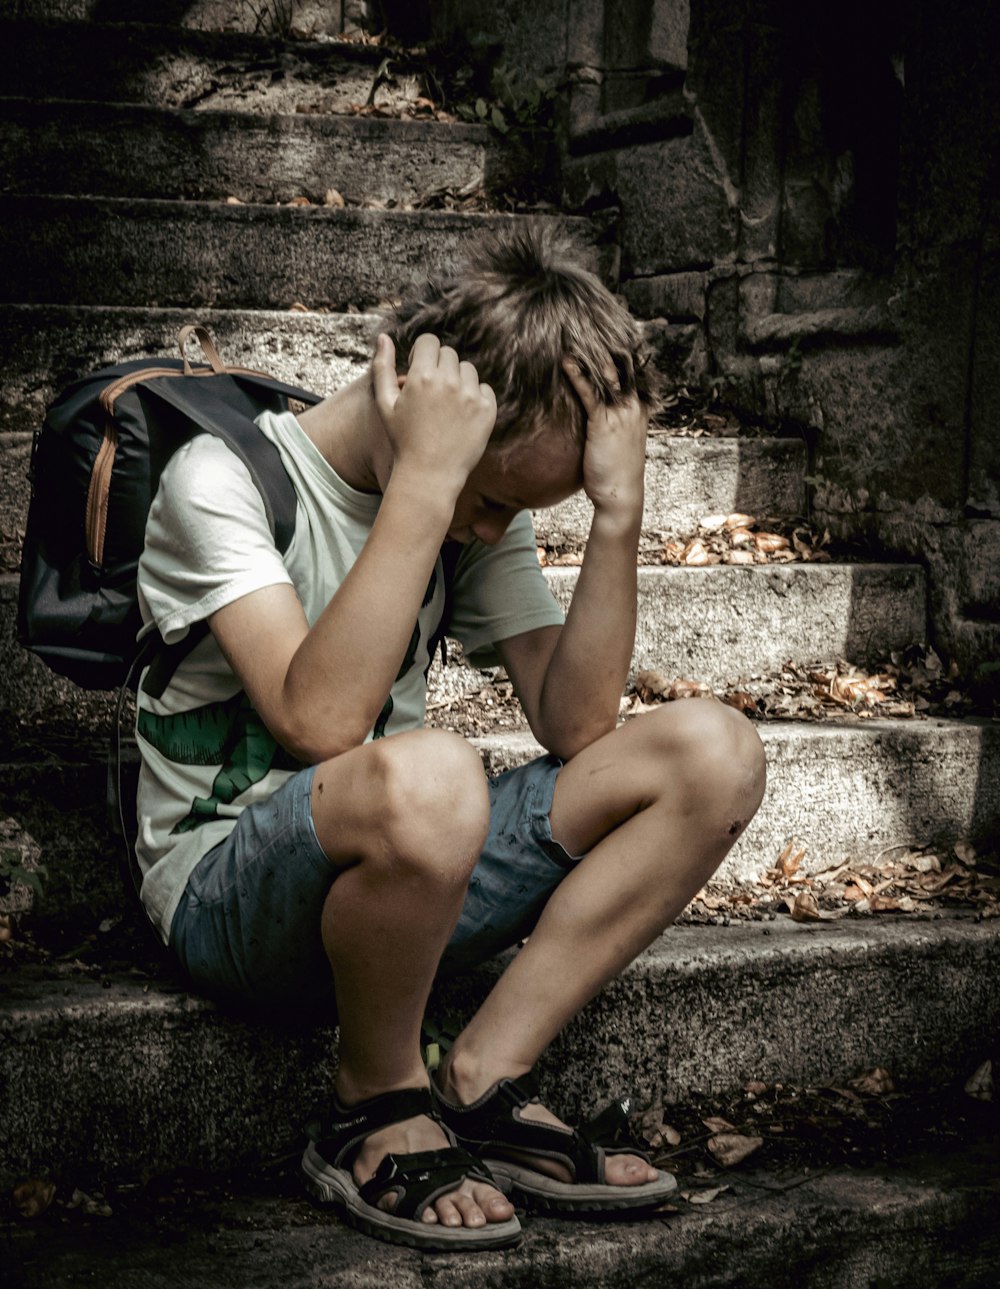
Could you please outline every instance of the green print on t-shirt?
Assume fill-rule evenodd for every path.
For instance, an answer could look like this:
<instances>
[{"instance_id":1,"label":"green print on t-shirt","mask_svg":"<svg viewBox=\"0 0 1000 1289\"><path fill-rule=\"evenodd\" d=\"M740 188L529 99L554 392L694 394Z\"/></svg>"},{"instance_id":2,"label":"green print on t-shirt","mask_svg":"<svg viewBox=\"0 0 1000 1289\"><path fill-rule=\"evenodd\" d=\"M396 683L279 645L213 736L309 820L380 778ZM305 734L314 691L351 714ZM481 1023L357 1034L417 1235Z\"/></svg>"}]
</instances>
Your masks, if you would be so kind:
<instances>
[{"instance_id":1,"label":"green print on t-shirt","mask_svg":"<svg viewBox=\"0 0 1000 1289\"><path fill-rule=\"evenodd\" d=\"M191 831L209 820L217 818L219 805L229 805L246 790L262 780L273 769L298 770L302 765L276 743L243 691L229 699L172 715L158 715L142 709L138 712L137 731L162 755L180 765L221 766L214 780L210 798L194 798L189 812L171 831L175 834Z\"/></svg>"}]
</instances>

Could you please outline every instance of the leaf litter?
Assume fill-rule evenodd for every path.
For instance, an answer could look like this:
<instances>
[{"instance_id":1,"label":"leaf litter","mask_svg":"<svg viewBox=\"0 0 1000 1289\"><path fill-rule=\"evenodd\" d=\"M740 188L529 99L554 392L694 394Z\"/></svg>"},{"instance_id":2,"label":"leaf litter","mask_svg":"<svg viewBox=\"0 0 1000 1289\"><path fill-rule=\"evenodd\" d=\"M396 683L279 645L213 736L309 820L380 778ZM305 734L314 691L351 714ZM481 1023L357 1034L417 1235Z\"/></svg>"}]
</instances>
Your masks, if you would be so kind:
<instances>
[{"instance_id":1,"label":"leaf litter","mask_svg":"<svg viewBox=\"0 0 1000 1289\"><path fill-rule=\"evenodd\" d=\"M821 1085L805 1086L781 1082L749 1081L732 1093L713 1096L695 1094L676 1104L655 1106L631 1116L632 1131L647 1149L655 1166L704 1184L680 1191L679 1198L693 1204L710 1204L731 1188L724 1178L750 1161L755 1170L815 1169L829 1167L869 1167L901 1158L914 1151L938 1150L961 1141L989 1148L996 1139L998 1124L992 1098L992 1065L988 1059L970 1074L964 1086L954 1081L917 1089L903 1087L888 1069L878 1065ZM657 1127L668 1119L673 1128L668 1142Z\"/></svg>"}]
</instances>

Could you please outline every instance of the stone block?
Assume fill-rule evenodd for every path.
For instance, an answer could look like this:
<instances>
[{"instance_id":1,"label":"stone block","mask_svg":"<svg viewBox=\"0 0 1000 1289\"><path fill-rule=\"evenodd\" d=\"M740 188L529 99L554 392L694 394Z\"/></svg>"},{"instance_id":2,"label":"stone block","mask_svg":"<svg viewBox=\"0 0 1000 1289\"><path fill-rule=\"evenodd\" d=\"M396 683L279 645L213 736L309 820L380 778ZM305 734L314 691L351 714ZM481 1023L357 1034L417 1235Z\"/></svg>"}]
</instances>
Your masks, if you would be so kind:
<instances>
[{"instance_id":1,"label":"stone block","mask_svg":"<svg viewBox=\"0 0 1000 1289\"><path fill-rule=\"evenodd\" d=\"M706 314L706 296L708 284L708 274L702 271L633 278L623 284L623 292L633 312L645 318L663 317L672 322L696 320L704 321Z\"/></svg>"},{"instance_id":2,"label":"stone block","mask_svg":"<svg viewBox=\"0 0 1000 1289\"><path fill-rule=\"evenodd\" d=\"M995 234L986 250L980 269L976 305L974 347L972 359L971 420L968 503L976 512L1000 517L1000 383L1000 251Z\"/></svg>"},{"instance_id":3,"label":"stone block","mask_svg":"<svg viewBox=\"0 0 1000 1289\"><path fill-rule=\"evenodd\" d=\"M568 28L566 0L444 0L431 6L434 36L445 41L459 39L475 45L480 42L491 46L498 51L498 63L514 73L515 79L525 80L562 71L567 64Z\"/></svg>"},{"instance_id":4,"label":"stone block","mask_svg":"<svg viewBox=\"0 0 1000 1289\"><path fill-rule=\"evenodd\" d=\"M962 566L960 570L960 579L967 612L979 611L980 615L995 614L1000 615L1000 521L996 520L966 521L962 535Z\"/></svg>"},{"instance_id":5,"label":"stone block","mask_svg":"<svg viewBox=\"0 0 1000 1289\"><path fill-rule=\"evenodd\" d=\"M708 372L708 358L706 353L703 327L697 323L684 323L676 324L655 319L646 323L644 329L646 342L651 348L654 362L669 386L698 388Z\"/></svg>"},{"instance_id":6,"label":"stone block","mask_svg":"<svg viewBox=\"0 0 1000 1289\"><path fill-rule=\"evenodd\" d=\"M616 160L615 190L622 204L621 239L623 273L627 278L693 270L722 261L736 252L735 190L697 121L693 135L619 150Z\"/></svg>"}]
</instances>

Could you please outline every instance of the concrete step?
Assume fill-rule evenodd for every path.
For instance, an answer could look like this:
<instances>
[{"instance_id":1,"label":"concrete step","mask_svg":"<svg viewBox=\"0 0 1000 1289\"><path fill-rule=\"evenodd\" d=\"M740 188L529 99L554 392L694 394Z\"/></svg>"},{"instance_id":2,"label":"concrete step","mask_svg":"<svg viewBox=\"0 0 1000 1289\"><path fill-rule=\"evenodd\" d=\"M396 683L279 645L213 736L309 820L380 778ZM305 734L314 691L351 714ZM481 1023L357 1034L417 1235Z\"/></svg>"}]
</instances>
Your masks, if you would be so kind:
<instances>
[{"instance_id":1,"label":"concrete step","mask_svg":"<svg viewBox=\"0 0 1000 1289\"><path fill-rule=\"evenodd\" d=\"M758 882L791 840L806 851L801 871L811 873L836 866L849 857L868 863L898 847L934 846L943 852L960 839L991 850L1000 831L1000 723L971 720L873 720L849 726L782 722L757 724L767 752L768 787L760 810L719 871L720 880ZM105 813L106 761L111 704L107 695L89 695L89 705L68 701L58 724L65 746L54 744L52 721L41 718L17 731L8 716L4 756L0 764L0 799L7 822L6 842L49 869L33 916L69 950L105 920L120 918L127 909ZM528 733L512 731L474 740L489 773L498 773L542 752Z\"/></svg>"},{"instance_id":2,"label":"concrete step","mask_svg":"<svg viewBox=\"0 0 1000 1289\"><path fill-rule=\"evenodd\" d=\"M0 43L7 53L3 93L35 99L85 100L118 103L143 103L160 107L236 110L252 112L343 111L367 101L376 72L386 53L374 45L336 42L286 42L268 35L194 30L132 22L21 22L0 20Z\"/></svg>"},{"instance_id":3,"label":"concrete step","mask_svg":"<svg viewBox=\"0 0 1000 1289\"><path fill-rule=\"evenodd\" d=\"M813 873L835 865L850 855L872 860L893 847L947 846L966 837L981 845L994 846L1000 825L1000 723L986 720L904 720L872 719L850 725L795 722L756 723L767 752L768 786L761 808L718 872L721 879L756 881L792 839L807 850L801 871ZM504 732L474 740L491 775L540 755L542 750L527 732Z\"/></svg>"},{"instance_id":4,"label":"concrete step","mask_svg":"<svg viewBox=\"0 0 1000 1289\"><path fill-rule=\"evenodd\" d=\"M511 176L500 150L484 126L323 115L251 115L235 112L200 113L170 108L79 102L41 102L21 98L0 100L0 172L5 190L22 193L74 193L126 198L234 198L251 203L287 202L302 195L321 205L329 188L358 203L365 198L411 204L437 191L500 187Z\"/></svg>"},{"instance_id":5,"label":"concrete step","mask_svg":"<svg viewBox=\"0 0 1000 1289\"><path fill-rule=\"evenodd\" d=\"M941 1289L942 1285L992 1289L1000 1251L995 1214L1000 1185L986 1149L963 1149L905 1159L888 1168L807 1169L781 1172L741 1168L718 1179L727 1189L707 1205L676 1200L675 1212L629 1222L582 1223L530 1217L523 1221L524 1237L517 1249L471 1255L424 1254L376 1243L305 1203L290 1176L252 1184L195 1182L195 1195L181 1179L166 1191L110 1193L114 1217L77 1223L53 1210L35 1222L12 1222L5 1236L10 1289L44 1289L98 1278L105 1289L172 1289L177 1284L239 1289L280 1285L293 1289L380 1289L388 1284L403 1289L631 1289L639 1285L683 1284L694 1289L737 1285L744 1289Z\"/></svg>"},{"instance_id":6,"label":"concrete step","mask_svg":"<svg viewBox=\"0 0 1000 1289\"><path fill-rule=\"evenodd\" d=\"M540 1063L543 1093L557 1111L575 1117L628 1089L639 1104L667 1104L697 1095L733 1092L748 1082L825 1085L882 1065L901 1087L959 1087L993 1050L1000 1017L1000 938L996 924L961 919L932 922L875 921L808 925L780 920L722 928L674 928L655 943L568 1026ZM335 1065L335 1030L281 1028L239 1021L168 982L128 976L36 978L25 968L0 978L0 1071L8 1107L0 1126L1 1179L86 1169L89 1175L150 1175L185 1166L212 1171L265 1161L295 1148L304 1126L330 1093ZM504 964L500 959L435 991L429 1015L463 1017L476 1008Z\"/></svg>"},{"instance_id":7,"label":"concrete step","mask_svg":"<svg viewBox=\"0 0 1000 1289\"><path fill-rule=\"evenodd\" d=\"M644 567L639 570L639 620L633 665L719 685L778 670L784 662L840 657L858 663L876 659L926 638L924 572L916 566L875 564L685 568ZM77 696L17 645L14 632L16 577L0 574L0 661L9 682L0 709L56 716L60 708L72 710ZM568 608L579 572L574 568L547 568L544 573L557 599ZM466 683L462 675L436 678L434 698Z\"/></svg>"},{"instance_id":8,"label":"concrete step","mask_svg":"<svg viewBox=\"0 0 1000 1289\"><path fill-rule=\"evenodd\" d=\"M509 225L517 216L241 205L201 202L143 201L36 196L8 196L0 200L0 260L9 266L0 284L0 299L6 302L200 307L287 308L294 302L336 309L367 305L395 293L408 282L444 271L460 259L464 248L490 231ZM615 279L615 248L601 243L607 229L593 219L559 217L559 224L573 237L586 261L608 278Z\"/></svg>"},{"instance_id":9,"label":"concrete step","mask_svg":"<svg viewBox=\"0 0 1000 1289\"><path fill-rule=\"evenodd\" d=\"M0 18L42 22L66 21L142 22L149 16L149 6L142 0L0 0ZM156 7L156 19L161 24L208 31L228 31L252 33L259 30L262 24L255 11L264 12L267 5L250 5L244 0L162 0ZM323 0L293 0L292 7L297 21L302 14L309 23L312 10L317 8L338 9L338 5L323 4Z\"/></svg>"},{"instance_id":10,"label":"concrete step","mask_svg":"<svg viewBox=\"0 0 1000 1289\"><path fill-rule=\"evenodd\" d=\"M282 0L278 3L247 4L247 0L162 0L156 7L156 21L164 26L187 27L194 31L210 31L267 32L273 30L274 15L290 12L295 28L313 34L335 34L340 31L340 11L344 4L327 5L326 0ZM145 0L0 0L0 18L34 22L148 22L149 6ZM353 7L359 13L362 5L355 3Z\"/></svg>"},{"instance_id":11,"label":"concrete step","mask_svg":"<svg viewBox=\"0 0 1000 1289\"><path fill-rule=\"evenodd\" d=\"M926 594L924 570L911 564L827 564L716 566L700 568L642 567L638 579L638 622L633 664L718 685L774 671L786 661L839 657L859 662L872 660L926 637ZM578 579L578 568L557 567L544 570L551 589L567 609Z\"/></svg>"}]
</instances>

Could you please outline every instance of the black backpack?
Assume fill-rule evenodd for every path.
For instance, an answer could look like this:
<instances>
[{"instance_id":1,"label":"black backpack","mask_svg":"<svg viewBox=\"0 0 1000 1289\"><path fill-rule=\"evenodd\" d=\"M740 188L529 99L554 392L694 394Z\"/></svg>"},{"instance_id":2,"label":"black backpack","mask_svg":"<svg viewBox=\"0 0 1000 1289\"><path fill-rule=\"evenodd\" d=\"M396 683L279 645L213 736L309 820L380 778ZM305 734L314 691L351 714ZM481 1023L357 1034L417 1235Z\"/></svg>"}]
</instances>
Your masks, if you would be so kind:
<instances>
[{"instance_id":1,"label":"black backpack","mask_svg":"<svg viewBox=\"0 0 1000 1289\"><path fill-rule=\"evenodd\" d=\"M154 631L139 648L135 637L141 624L136 587L137 564L143 548L146 520L162 472L173 451L199 433L214 433L241 457L261 495L277 548L284 553L294 532L296 496L276 447L253 422L262 411L300 410L320 401L320 396L248 369L225 367L205 327L190 324L179 331L180 359L136 360L97 371L69 385L47 411L43 427L34 435L30 471L31 493L20 574L17 629L19 640L57 672L87 688L121 688L108 757L107 800L109 821L119 841L122 874L138 896L141 877L133 848L139 755L130 732L122 730L126 693L137 685L143 663L150 663L143 690L161 695L178 664L208 632L207 624L198 624L176 645L166 646ZM197 337L207 363L193 367L183 353L189 336Z\"/></svg>"},{"instance_id":2,"label":"black backpack","mask_svg":"<svg viewBox=\"0 0 1000 1289\"><path fill-rule=\"evenodd\" d=\"M136 593L136 569L143 547L146 520L163 468L176 449L200 432L221 437L242 458L261 494L278 550L286 550L294 530L295 494L275 446L258 429L253 419L266 409L278 412L316 404L321 397L252 370L224 366L206 328L190 324L179 332L181 359L136 360L98 371L71 384L48 409L42 429L34 435L30 470L31 494L20 575L17 628L19 641L56 671L84 687L107 689L134 682L137 632L141 624ZM147 691L161 693L178 662L204 633L191 632L178 647L155 647L158 676L147 680ZM193 333L199 341L207 364L192 366L184 355L184 344Z\"/></svg>"}]
</instances>

